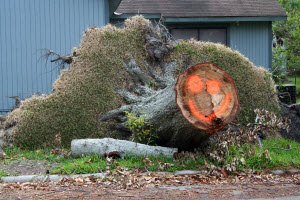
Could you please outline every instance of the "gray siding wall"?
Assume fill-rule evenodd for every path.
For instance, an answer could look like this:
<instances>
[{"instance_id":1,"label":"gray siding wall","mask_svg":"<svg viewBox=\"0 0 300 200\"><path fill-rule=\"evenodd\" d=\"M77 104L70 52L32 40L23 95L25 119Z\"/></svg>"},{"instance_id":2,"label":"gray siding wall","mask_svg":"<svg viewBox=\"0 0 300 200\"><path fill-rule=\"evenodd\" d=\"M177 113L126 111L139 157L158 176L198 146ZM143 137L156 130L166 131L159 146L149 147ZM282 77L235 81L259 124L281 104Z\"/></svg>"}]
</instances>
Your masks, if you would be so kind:
<instances>
[{"instance_id":1,"label":"gray siding wall","mask_svg":"<svg viewBox=\"0 0 300 200\"><path fill-rule=\"evenodd\" d=\"M56 65L46 61L42 57L42 49L46 48L62 54L66 54L70 52L74 46L78 46L84 30L95 25L102 26L109 22L109 17L108 0L0 0L0 112L11 109L14 105L14 100L6 97L11 96L18 96L22 99L26 98L34 94L46 94L51 92L51 87L53 83L57 78L60 72Z\"/></svg>"},{"instance_id":2,"label":"gray siding wall","mask_svg":"<svg viewBox=\"0 0 300 200\"><path fill-rule=\"evenodd\" d=\"M271 50L272 40L272 29L271 22L238 22L236 23L231 23L229 26L229 46L234 49L237 50L244 55L257 66L261 66L267 68L271 67L271 61L272 54Z\"/></svg>"}]
</instances>

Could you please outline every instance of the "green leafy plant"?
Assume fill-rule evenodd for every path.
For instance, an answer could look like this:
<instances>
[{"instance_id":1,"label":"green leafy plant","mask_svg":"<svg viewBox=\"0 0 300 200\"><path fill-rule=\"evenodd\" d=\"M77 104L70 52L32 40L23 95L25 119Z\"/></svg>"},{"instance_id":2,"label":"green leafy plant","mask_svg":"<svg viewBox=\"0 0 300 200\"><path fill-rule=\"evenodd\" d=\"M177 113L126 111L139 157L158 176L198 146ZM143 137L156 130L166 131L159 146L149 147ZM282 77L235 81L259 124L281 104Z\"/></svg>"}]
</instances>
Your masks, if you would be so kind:
<instances>
[{"instance_id":1,"label":"green leafy plant","mask_svg":"<svg viewBox=\"0 0 300 200\"><path fill-rule=\"evenodd\" d=\"M300 0L277 0L280 4L287 13L287 20L283 21L273 22L273 35L276 40L276 44L272 45L276 48L279 46L284 46L283 53L284 51L287 63L287 68L290 70L295 69L300 70L300 58L299 54L300 46L300 33L299 35L300 27Z\"/></svg>"},{"instance_id":2,"label":"green leafy plant","mask_svg":"<svg viewBox=\"0 0 300 200\"><path fill-rule=\"evenodd\" d=\"M0 183L2 180L2 178L8 175L7 172L1 169L0 170Z\"/></svg>"},{"instance_id":3,"label":"green leafy plant","mask_svg":"<svg viewBox=\"0 0 300 200\"><path fill-rule=\"evenodd\" d=\"M154 90L157 89L156 83L152 81L149 81L147 84L148 87Z\"/></svg>"},{"instance_id":4,"label":"green leafy plant","mask_svg":"<svg viewBox=\"0 0 300 200\"><path fill-rule=\"evenodd\" d=\"M158 138L156 131L152 128L152 125L148 122L146 120L147 116L145 115L140 115L126 111L125 113L126 119L127 117L126 127L130 129L130 131L134 134L132 135L133 141L134 141L146 144L155 145L156 145L156 141Z\"/></svg>"},{"instance_id":5,"label":"green leafy plant","mask_svg":"<svg viewBox=\"0 0 300 200\"><path fill-rule=\"evenodd\" d=\"M272 49L272 66L269 70L269 71L272 75L272 77L276 84L281 85L282 85L282 81L285 77L287 72L286 63L286 49L284 49L280 46L276 46L276 47Z\"/></svg>"}]
</instances>

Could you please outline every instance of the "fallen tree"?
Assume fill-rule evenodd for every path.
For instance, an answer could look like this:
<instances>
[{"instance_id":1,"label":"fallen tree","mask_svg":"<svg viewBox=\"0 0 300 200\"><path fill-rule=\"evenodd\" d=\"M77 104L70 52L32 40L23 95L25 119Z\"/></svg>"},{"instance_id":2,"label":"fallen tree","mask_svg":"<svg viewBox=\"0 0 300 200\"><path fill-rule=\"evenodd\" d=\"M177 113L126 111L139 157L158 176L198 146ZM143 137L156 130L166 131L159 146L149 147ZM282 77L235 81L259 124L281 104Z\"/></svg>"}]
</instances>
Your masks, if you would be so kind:
<instances>
[{"instance_id":1,"label":"fallen tree","mask_svg":"<svg viewBox=\"0 0 300 200\"><path fill-rule=\"evenodd\" d=\"M148 64L146 64L148 73L156 83L157 87L151 88L146 84L151 81L140 69L132 57L128 62L123 64L131 76L135 84L135 88L134 93L124 90L119 90L118 92L128 104L119 108L106 112L99 117L99 123L111 119L119 121L118 128L125 129L127 119L123 117L125 112L142 113L147 116L146 120L150 123L157 132L159 137L158 142L165 145L178 147L182 149L189 149L201 145L209 135L219 130L232 121L235 117L238 111L239 103L237 93L233 79L222 70L210 63L199 64L191 67L176 79L174 73L177 66L176 62L162 65L162 75L160 76L154 73Z\"/></svg>"},{"instance_id":2,"label":"fallen tree","mask_svg":"<svg viewBox=\"0 0 300 200\"><path fill-rule=\"evenodd\" d=\"M73 139L94 138L102 138L106 137L129 140L132 134L126 126L125 110L140 114L147 113L146 120L151 123L154 131L158 130L159 138L157 144L165 146L173 146L192 149L205 141L209 134L206 129L202 130L195 127L194 118L180 112L176 104L175 84L180 74L184 74L190 67L200 63L205 63L209 62L226 72L234 80L240 103L240 109L236 117L236 121L246 123L255 121L254 109L258 108L278 113L280 109L274 91L272 80L266 76L266 71L262 68L257 68L246 58L238 52L220 44L192 40L188 41L173 42L163 28L153 27L150 21L145 19L141 16L136 16L125 21L124 28L119 28L109 25L103 27L86 30L79 46L74 48L70 55L74 55L69 69L63 69L59 78L54 82L52 95L34 96L21 102L21 106L10 113L5 122L5 127L15 126L13 133L15 144L26 148L41 148L45 146L56 147L55 139L56 135L61 134L61 146L69 148ZM225 109L228 113L224 113L219 110L228 91L221 87L220 98L206 90L207 77L203 77L203 95L190 93L191 99L195 102L205 97L215 105L203 110L202 103L193 106L202 114L208 116L217 124L226 125L236 114L232 108ZM221 126L211 127L206 125L207 129L218 130ZM229 104L227 105L236 108L238 104ZM219 81L221 86L226 85L223 81ZM212 117L215 112L216 118ZM190 123L187 119L193 120ZM230 116L227 120L225 116Z\"/></svg>"}]
</instances>

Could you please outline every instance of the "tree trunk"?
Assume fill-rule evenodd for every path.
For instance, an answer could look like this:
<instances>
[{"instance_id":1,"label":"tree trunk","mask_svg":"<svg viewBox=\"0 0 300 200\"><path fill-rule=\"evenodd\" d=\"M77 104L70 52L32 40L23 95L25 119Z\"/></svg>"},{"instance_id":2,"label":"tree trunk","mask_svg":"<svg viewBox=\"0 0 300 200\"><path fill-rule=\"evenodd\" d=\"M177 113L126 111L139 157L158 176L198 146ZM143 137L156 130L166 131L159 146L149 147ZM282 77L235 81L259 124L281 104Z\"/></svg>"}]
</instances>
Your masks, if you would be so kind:
<instances>
[{"instance_id":1,"label":"tree trunk","mask_svg":"<svg viewBox=\"0 0 300 200\"><path fill-rule=\"evenodd\" d=\"M209 63L197 65L190 68L176 80L174 77L174 72L177 66L176 62L165 65L161 65L162 69L161 77L151 71L149 64L146 64L148 73L150 77L155 80L158 89L154 89L147 86L150 80L140 69L132 57L128 63L124 65L130 75L131 75L136 87L135 88L134 94L124 90L117 91L128 104L117 109L106 112L99 117L99 121L105 121L109 119L115 119L119 121L119 126L124 128L126 123L124 116L124 111L140 114L144 114L147 116L146 121L150 123L154 129L156 129L159 137L158 144L165 146L177 147L181 150L190 150L201 145L208 137L212 133L220 129L234 119L238 108L238 100L234 84L231 78L223 71ZM211 75L211 80L219 80L222 88L217 91L218 88L212 88L202 85L204 92L200 93L198 98L194 93L199 92L195 86L185 86L193 81L197 84L197 80L186 81L187 77L192 73L194 77L202 75L204 72L203 81L209 80ZM199 118L194 110L203 108L200 104L207 108L203 113L203 119ZM200 101L192 107L188 108L186 101L190 98L193 102ZM212 97L208 97L202 98L210 92ZM230 97L222 95L230 93ZM187 94L188 89L193 91ZM175 88L176 83L176 92Z\"/></svg>"},{"instance_id":2,"label":"tree trunk","mask_svg":"<svg viewBox=\"0 0 300 200\"><path fill-rule=\"evenodd\" d=\"M175 87L177 92L176 101L179 108L186 119L197 128L207 131L209 133L213 133L219 130L232 121L233 121L237 114L239 106L239 101L235 85L233 79L230 77L222 70L210 63L202 63L191 67L184 73L179 76Z\"/></svg>"}]
</instances>

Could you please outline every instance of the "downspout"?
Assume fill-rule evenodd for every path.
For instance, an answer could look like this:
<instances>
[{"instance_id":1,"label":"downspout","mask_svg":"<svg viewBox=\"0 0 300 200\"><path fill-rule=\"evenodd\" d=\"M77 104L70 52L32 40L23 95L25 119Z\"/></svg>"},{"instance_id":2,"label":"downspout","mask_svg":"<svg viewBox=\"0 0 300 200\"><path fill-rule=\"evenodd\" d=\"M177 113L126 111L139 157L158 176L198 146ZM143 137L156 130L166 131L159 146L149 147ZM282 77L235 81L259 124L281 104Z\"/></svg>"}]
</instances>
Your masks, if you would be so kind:
<instances>
[{"instance_id":1,"label":"downspout","mask_svg":"<svg viewBox=\"0 0 300 200\"><path fill-rule=\"evenodd\" d=\"M121 0L108 0L109 4L109 18L111 18L114 14L114 13L117 9L121 2Z\"/></svg>"}]
</instances>

